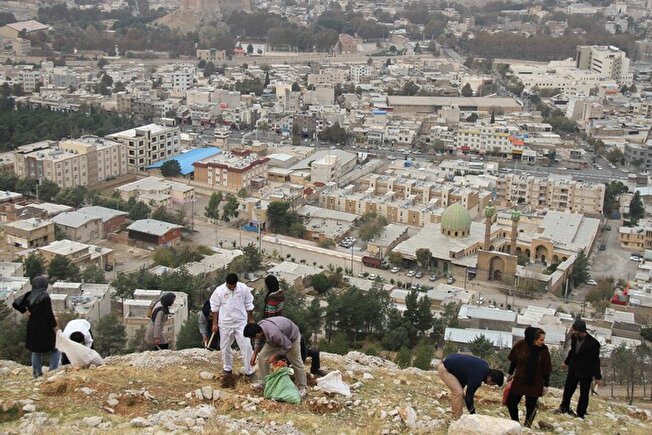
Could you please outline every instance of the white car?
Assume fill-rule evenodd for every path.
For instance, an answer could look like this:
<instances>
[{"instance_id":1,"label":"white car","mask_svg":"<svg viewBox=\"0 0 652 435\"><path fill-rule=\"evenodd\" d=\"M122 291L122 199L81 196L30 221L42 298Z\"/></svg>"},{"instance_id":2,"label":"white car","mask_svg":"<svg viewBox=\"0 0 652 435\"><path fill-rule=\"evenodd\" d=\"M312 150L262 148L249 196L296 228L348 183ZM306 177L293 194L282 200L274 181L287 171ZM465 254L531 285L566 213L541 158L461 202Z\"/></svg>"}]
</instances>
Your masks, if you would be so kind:
<instances>
[{"instance_id":1,"label":"white car","mask_svg":"<svg viewBox=\"0 0 652 435\"><path fill-rule=\"evenodd\" d=\"M397 273L401 270L397 267L392 267L390 270L391 273Z\"/></svg>"},{"instance_id":2,"label":"white car","mask_svg":"<svg viewBox=\"0 0 652 435\"><path fill-rule=\"evenodd\" d=\"M368 279L373 281L377 279L375 278L378 278L378 275L376 274L370 274L368 277Z\"/></svg>"},{"instance_id":3,"label":"white car","mask_svg":"<svg viewBox=\"0 0 652 435\"><path fill-rule=\"evenodd\" d=\"M640 262L643 260L641 256L632 254L631 256L630 254L630 260Z\"/></svg>"},{"instance_id":4,"label":"white car","mask_svg":"<svg viewBox=\"0 0 652 435\"><path fill-rule=\"evenodd\" d=\"M587 281L586 282L587 285L591 285L593 286L597 285L597 282L595 280L591 279Z\"/></svg>"},{"instance_id":5,"label":"white car","mask_svg":"<svg viewBox=\"0 0 652 435\"><path fill-rule=\"evenodd\" d=\"M406 275L406 276L411 277L413 277L415 275L415 271L411 270L407 272Z\"/></svg>"}]
</instances>

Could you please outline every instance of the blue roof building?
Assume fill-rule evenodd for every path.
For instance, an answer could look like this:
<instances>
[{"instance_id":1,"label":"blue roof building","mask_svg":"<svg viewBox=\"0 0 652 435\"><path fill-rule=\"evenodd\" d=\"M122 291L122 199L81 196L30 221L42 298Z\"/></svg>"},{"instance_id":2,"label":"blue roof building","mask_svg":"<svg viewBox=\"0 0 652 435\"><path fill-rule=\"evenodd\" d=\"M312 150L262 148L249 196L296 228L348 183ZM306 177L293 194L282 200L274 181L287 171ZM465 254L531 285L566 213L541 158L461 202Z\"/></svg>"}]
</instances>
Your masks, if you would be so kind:
<instances>
[{"instance_id":1,"label":"blue roof building","mask_svg":"<svg viewBox=\"0 0 652 435\"><path fill-rule=\"evenodd\" d=\"M181 175L185 176L194 172L193 164L198 161L217 154L221 153L220 149L216 147L209 147L205 148L198 148L190 150L176 156L171 157L165 160L150 165L145 169L159 169L166 161L175 160L179 162L181 169Z\"/></svg>"}]
</instances>

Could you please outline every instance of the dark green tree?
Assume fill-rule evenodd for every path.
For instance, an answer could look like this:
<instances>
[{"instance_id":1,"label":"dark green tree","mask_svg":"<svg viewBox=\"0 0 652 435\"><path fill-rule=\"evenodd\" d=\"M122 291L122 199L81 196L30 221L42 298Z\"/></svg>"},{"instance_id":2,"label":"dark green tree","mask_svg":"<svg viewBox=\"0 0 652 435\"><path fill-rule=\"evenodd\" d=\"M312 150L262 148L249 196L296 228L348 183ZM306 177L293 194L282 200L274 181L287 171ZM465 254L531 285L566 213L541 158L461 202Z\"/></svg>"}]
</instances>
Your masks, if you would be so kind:
<instances>
[{"instance_id":1,"label":"dark green tree","mask_svg":"<svg viewBox=\"0 0 652 435\"><path fill-rule=\"evenodd\" d=\"M200 313L190 313L189 317L186 320L179 331L176 341L176 349L199 348L203 347L202 335L199 333L197 315L204 315Z\"/></svg>"},{"instance_id":2,"label":"dark green tree","mask_svg":"<svg viewBox=\"0 0 652 435\"><path fill-rule=\"evenodd\" d=\"M416 257L417 261L422 268L427 269L430 267L430 263L432 256L432 255L431 251L427 248L419 248L416 252Z\"/></svg>"},{"instance_id":3,"label":"dark green tree","mask_svg":"<svg viewBox=\"0 0 652 435\"><path fill-rule=\"evenodd\" d=\"M641 199L640 193L637 189L634 194L630 202L629 207L629 216L630 222L635 226L641 218L642 219L645 215L645 209L643 203Z\"/></svg>"},{"instance_id":4,"label":"dark green tree","mask_svg":"<svg viewBox=\"0 0 652 435\"><path fill-rule=\"evenodd\" d=\"M41 256L35 252L33 252L23 259L25 274L31 280L36 276L43 275L45 271L45 268L43 260Z\"/></svg>"},{"instance_id":5,"label":"dark green tree","mask_svg":"<svg viewBox=\"0 0 652 435\"><path fill-rule=\"evenodd\" d=\"M125 349L126 339L126 335L125 328L121 321L113 314L110 314L100 319L97 325L94 329L94 345L96 350L104 357L121 353Z\"/></svg>"},{"instance_id":6,"label":"dark green tree","mask_svg":"<svg viewBox=\"0 0 652 435\"><path fill-rule=\"evenodd\" d=\"M58 194L61 188L57 184L49 180L43 180L40 185L38 189L38 195L40 200L45 201L52 201Z\"/></svg>"},{"instance_id":7,"label":"dark green tree","mask_svg":"<svg viewBox=\"0 0 652 435\"><path fill-rule=\"evenodd\" d=\"M585 254L583 250L580 250L573 265L572 276L573 284L576 286L585 283L590 277L588 270L588 259Z\"/></svg>"},{"instance_id":8,"label":"dark green tree","mask_svg":"<svg viewBox=\"0 0 652 435\"><path fill-rule=\"evenodd\" d=\"M228 222L233 218L237 218L239 214L238 207L239 209L239 204L238 200L236 196L228 193L227 197L226 202L223 207L221 219L226 222Z\"/></svg>"},{"instance_id":9,"label":"dark green tree","mask_svg":"<svg viewBox=\"0 0 652 435\"><path fill-rule=\"evenodd\" d=\"M105 274L103 270L98 265L92 265L85 268L81 273L80 277L84 282L91 283L97 283L99 284L106 283Z\"/></svg>"},{"instance_id":10,"label":"dark green tree","mask_svg":"<svg viewBox=\"0 0 652 435\"><path fill-rule=\"evenodd\" d=\"M311 279L310 283L313 288L320 293L324 293L328 291L331 287L331 282L328 276L324 273L318 273L320 274L313 275Z\"/></svg>"},{"instance_id":11,"label":"dark green tree","mask_svg":"<svg viewBox=\"0 0 652 435\"><path fill-rule=\"evenodd\" d=\"M412 362L412 353L410 349L406 346L402 346L398 352L395 359L395 363L401 368L406 368L410 366Z\"/></svg>"},{"instance_id":12,"label":"dark green tree","mask_svg":"<svg viewBox=\"0 0 652 435\"><path fill-rule=\"evenodd\" d=\"M413 349L414 359L411 365L422 370L430 370L433 357L434 357L434 348L424 340L421 340L417 346Z\"/></svg>"},{"instance_id":13,"label":"dark green tree","mask_svg":"<svg viewBox=\"0 0 652 435\"><path fill-rule=\"evenodd\" d=\"M74 282L79 281L80 273L79 267L73 263L66 257L57 254L50 262L48 266L48 275L50 282L63 281L69 281Z\"/></svg>"},{"instance_id":14,"label":"dark green tree","mask_svg":"<svg viewBox=\"0 0 652 435\"><path fill-rule=\"evenodd\" d=\"M469 83L467 83L462 87L461 91L461 95L464 97L472 97L473 95L473 91Z\"/></svg>"},{"instance_id":15,"label":"dark green tree","mask_svg":"<svg viewBox=\"0 0 652 435\"><path fill-rule=\"evenodd\" d=\"M177 177L181 175L181 168L180 164L177 160L171 159L173 160L168 160L163 163L160 169L161 173L164 177Z\"/></svg>"},{"instance_id":16,"label":"dark green tree","mask_svg":"<svg viewBox=\"0 0 652 435\"><path fill-rule=\"evenodd\" d=\"M130 208L128 217L132 220L139 220L148 218L150 214L151 210L149 206L142 201L138 201Z\"/></svg>"},{"instance_id":17,"label":"dark green tree","mask_svg":"<svg viewBox=\"0 0 652 435\"><path fill-rule=\"evenodd\" d=\"M485 359L494 353L494 348L493 343L489 340L483 335L479 335L470 343L469 348L472 354L480 358Z\"/></svg>"},{"instance_id":18,"label":"dark green tree","mask_svg":"<svg viewBox=\"0 0 652 435\"><path fill-rule=\"evenodd\" d=\"M222 200L222 192L213 192L210 197L208 205L205 208L205 216L210 219L217 220L219 219L219 205Z\"/></svg>"}]
</instances>

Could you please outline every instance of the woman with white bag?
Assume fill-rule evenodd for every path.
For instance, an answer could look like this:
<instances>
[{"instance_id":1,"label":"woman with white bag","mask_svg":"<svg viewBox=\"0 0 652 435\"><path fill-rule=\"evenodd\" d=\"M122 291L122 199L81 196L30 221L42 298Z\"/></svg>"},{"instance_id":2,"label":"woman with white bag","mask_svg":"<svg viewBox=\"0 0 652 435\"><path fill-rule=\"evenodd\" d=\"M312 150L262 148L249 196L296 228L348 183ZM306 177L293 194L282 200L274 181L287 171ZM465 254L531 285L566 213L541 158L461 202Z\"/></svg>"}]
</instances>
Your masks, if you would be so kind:
<instances>
[{"instance_id":1,"label":"woman with white bag","mask_svg":"<svg viewBox=\"0 0 652 435\"><path fill-rule=\"evenodd\" d=\"M91 333L91 323L84 319L76 319L69 321L63 331L63 335L72 341L81 344L90 349L93 349L93 339ZM62 353L61 365L65 365L70 364L70 361L65 353Z\"/></svg>"}]
</instances>

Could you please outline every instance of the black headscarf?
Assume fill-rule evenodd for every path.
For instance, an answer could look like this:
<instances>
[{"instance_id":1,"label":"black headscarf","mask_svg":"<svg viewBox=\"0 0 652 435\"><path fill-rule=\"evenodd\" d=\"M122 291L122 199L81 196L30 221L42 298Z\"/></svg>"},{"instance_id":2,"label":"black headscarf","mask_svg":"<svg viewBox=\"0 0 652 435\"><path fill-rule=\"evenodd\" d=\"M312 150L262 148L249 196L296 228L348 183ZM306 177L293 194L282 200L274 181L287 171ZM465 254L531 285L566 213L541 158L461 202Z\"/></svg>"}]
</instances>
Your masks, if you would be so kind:
<instances>
[{"instance_id":1,"label":"black headscarf","mask_svg":"<svg viewBox=\"0 0 652 435\"><path fill-rule=\"evenodd\" d=\"M177 296L173 293L166 293L156 302L162 305L154 310L150 318L152 322L155 322L156 317L159 311L163 311L166 315L170 314L169 308L174 302ZM156 303L154 304L156 307Z\"/></svg>"},{"instance_id":2,"label":"black headscarf","mask_svg":"<svg viewBox=\"0 0 652 435\"><path fill-rule=\"evenodd\" d=\"M279 290L279 284L278 280L275 276L270 274L265 277L265 285L267 289L267 296Z\"/></svg>"},{"instance_id":3,"label":"black headscarf","mask_svg":"<svg viewBox=\"0 0 652 435\"><path fill-rule=\"evenodd\" d=\"M32 289L29 295L28 300L30 306L35 305L39 303L45 299L49 297L47 290L49 283L46 277L42 276L36 276L31 280Z\"/></svg>"},{"instance_id":4,"label":"black headscarf","mask_svg":"<svg viewBox=\"0 0 652 435\"><path fill-rule=\"evenodd\" d=\"M537 370L538 363L539 357L539 353L543 348L543 346L536 346L534 342L539 332L543 332L540 328L532 327L527 327L525 330L525 341L528 346L530 350L530 354L527 361L526 372L526 384L532 384Z\"/></svg>"}]
</instances>

